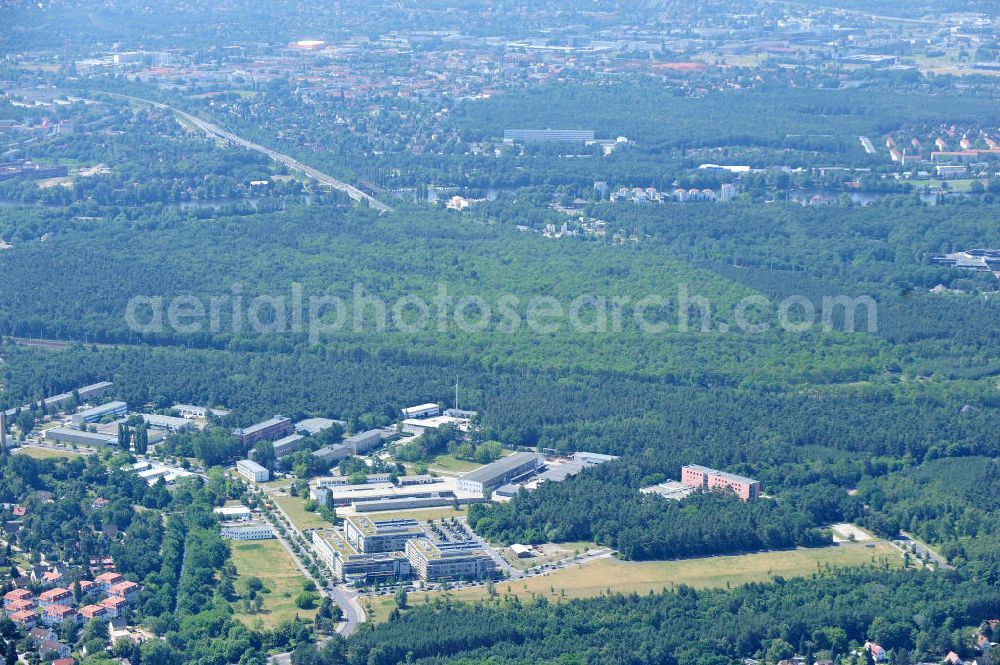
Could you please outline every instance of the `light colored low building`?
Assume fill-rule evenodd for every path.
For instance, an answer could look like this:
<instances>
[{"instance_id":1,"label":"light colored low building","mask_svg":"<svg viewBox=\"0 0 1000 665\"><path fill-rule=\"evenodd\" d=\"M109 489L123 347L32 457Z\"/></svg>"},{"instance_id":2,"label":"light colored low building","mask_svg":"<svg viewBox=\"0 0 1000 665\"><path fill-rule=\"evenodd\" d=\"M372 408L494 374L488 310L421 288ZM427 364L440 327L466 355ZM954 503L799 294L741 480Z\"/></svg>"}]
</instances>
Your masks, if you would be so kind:
<instances>
[{"instance_id":1,"label":"light colored low building","mask_svg":"<svg viewBox=\"0 0 1000 665\"><path fill-rule=\"evenodd\" d=\"M237 472L244 477L255 483L267 482L270 477L269 471L264 467L257 463L251 460L241 460L236 463Z\"/></svg>"},{"instance_id":2,"label":"light colored low building","mask_svg":"<svg viewBox=\"0 0 1000 665\"><path fill-rule=\"evenodd\" d=\"M436 478L428 474L417 474L419 475L407 476L399 476L397 480L399 486L427 485L437 482Z\"/></svg>"},{"instance_id":3,"label":"light colored low building","mask_svg":"<svg viewBox=\"0 0 1000 665\"><path fill-rule=\"evenodd\" d=\"M274 533L271 527L263 524L254 524L250 525L224 526L220 529L220 536L227 539L245 541L271 539L275 537Z\"/></svg>"},{"instance_id":4,"label":"light colored low building","mask_svg":"<svg viewBox=\"0 0 1000 665\"><path fill-rule=\"evenodd\" d=\"M403 487L397 487L389 483L383 483L326 487L311 487L310 492L311 497L323 504L332 503L333 507L340 508L363 502L397 499L413 499L432 498L444 500L440 505L445 505L458 499L460 504L465 504L481 498L483 496L466 493L460 495L456 494L454 479L448 479L452 482L443 482Z\"/></svg>"},{"instance_id":5,"label":"light colored low building","mask_svg":"<svg viewBox=\"0 0 1000 665\"><path fill-rule=\"evenodd\" d=\"M214 409L201 406L185 404L175 404L172 408L179 413L182 417L189 418L206 418L209 413L218 417L224 417L230 414L230 411L225 409Z\"/></svg>"},{"instance_id":6,"label":"light colored low building","mask_svg":"<svg viewBox=\"0 0 1000 665\"><path fill-rule=\"evenodd\" d=\"M79 426L85 423L92 423L97 422L106 417L121 417L127 415L127 403L122 401L113 401L102 405L81 411L72 415L71 418L73 424Z\"/></svg>"},{"instance_id":7,"label":"light colored low building","mask_svg":"<svg viewBox=\"0 0 1000 665\"><path fill-rule=\"evenodd\" d=\"M416 435L420 435L429 430L436 430L447 425L451 425L457 427L461 426L465 421L446 415L438 415L433 417L423 418L409 418L405 419L401 422L399 427L401 431Z\"/></svg>"},{"instance_id":8,"label":"light colored low building","mask_svg":"<svg viewBox=\"0 0 1000 665\"><path fill-rule=\"evenodd\" d=\"M175 432L187 430L193 428L193 424L189 419L155 414L141 414L141 416L148 427L152 429L168 432Z\"/></svg>"},{"instance_id":9,"label":"light colored low building","mask_svg":"<svg viewBox=\"0 0 1000 665\"><path fill-rule=\"evenodd\" d=\"M435 416L440 414L440 408L437 404L431 403L426 403L419 405L401 409L401 412L404 419L415 418L425 418Z\"/></svg>"},{"instance_id":10,"label":"light colored low building","mask_svg":"<svg viewBox=\"0 0 1000 665\"><path fill-rule=\"evenodd\" d=\"M669 480L659 484L647 487L641 488L640 493L647 495L657 495L667 499L679 500L688 496L696 490L696 487L673 480Z\"/></svg>"},{"instance_id":11,"label":"light colored low building","mask_svg":"<svg viewBox=\"0 0 1000 665\"><path fill-rule=\"evenodd\" d=\"M217 515L224 521L249 521L252 516L252 512L248 507L241 505L219 507L213 508L213 513Z\"/></svg>"}]
</instances>

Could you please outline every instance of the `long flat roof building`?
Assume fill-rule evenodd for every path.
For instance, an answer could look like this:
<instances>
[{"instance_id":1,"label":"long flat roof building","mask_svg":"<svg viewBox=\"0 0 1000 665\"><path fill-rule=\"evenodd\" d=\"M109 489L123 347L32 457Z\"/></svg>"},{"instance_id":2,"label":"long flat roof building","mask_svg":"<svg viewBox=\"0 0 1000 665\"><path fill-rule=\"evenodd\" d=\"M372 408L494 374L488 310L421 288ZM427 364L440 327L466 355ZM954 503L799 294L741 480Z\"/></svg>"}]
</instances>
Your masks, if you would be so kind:
<instances>
[{"instance_id":1,"label":"long flat roof building","mask_svg":"<svg viewBox=\"0 0 1000 665\"><path fill-rule=\"evenodd\" d=\"M170 432L182 431L193 428L193 423L189 420L185 418L168 416L156 414L141 414L144 421L149 428Z\"/></svg>"},{"instance_id":2,"label":"long flat roof building","mask_svg":"<svg viewBox=\"0 0 1000 665\"><path fill-rule=\"evenodd\" d=\"M591 130L563 129L505 129L503 137L504 141L509 142L586 142L595 140L595 132Z\"/></svg>"},{"instance_id":3,"label":"long flat roof building","mask_svg":"<svg viewBox=\"0 0 1000 665\"><path fill-rule=\"evenodd\" d=\"M85 423L93 423L98 421L107 416L117 417L126 415L128 407L126 402L120 401L113 401L105 404L81 411L72 415L71 418L75 425L81 425Z\"/></svg>"},{"instance_id":4,"label":"long flat roof building","mask_svg":"<svg viewBox=\"0 0 1000 665\"><path fill-rule=\"evenodd\" d=\"M245 446L249 446L261 440L273 440L293 433L293 427L291 419L276 415L271 418L244 428L238 428L233 431L233 435Z\"/></svg>"},{"instance_id":5,"label":"long flat roof building","mask_svg":"<svg viewBox=\"0 0 1000 665\"><path fill-rule=\"evenodd\" d=\"M57 427L45 430L45 439L61 443L75 444L92 447L103 447L117 444L117 436L107 434L91 432L86 432L78 429Z\"/></svg>"},{"instance_id":6,"label":"long flat roof building","mask_svg":"<svg viewBox=\"0 0 1000 665\"><path fill-rule=\"evenodd\" d=\"M100 396L106 391L113 387L113 383L105 381L80 387L75 391L81 400L87 400L91 398ZM65 392L40 400L46 408L56 408L61 407L72 400L74 396L72 392ZM21 406L21 410L31 410L39 403L35 403ZM9 417L17 413L17 409L8 409L4 414Z\"/></svg>"},{"instance_id":7,"label":"long flat roof building","mask_svg":"<svg viewBox=\"0 0 1000 665\"><path fill-rule=\"evenodd\" d=\"M470 492L483 494L520 477L532 474L542 465L544 458L540 453L524 452L519 452L501 459L462 476L458 481L457 485L459 489Z\"/></svg>"},{"instance_id":8,"label":"long flat roof building","mask_svg":"<svg viewBox=\"0 0 1000 665\"><path fill-rule=\"evenodd\" d=\"M435 416L440 413L440 409L438 405L433 403L427 403L411 407L401 409L401 412L404 419L413 418L423 418Z\"/></svg>"}]
</instances>

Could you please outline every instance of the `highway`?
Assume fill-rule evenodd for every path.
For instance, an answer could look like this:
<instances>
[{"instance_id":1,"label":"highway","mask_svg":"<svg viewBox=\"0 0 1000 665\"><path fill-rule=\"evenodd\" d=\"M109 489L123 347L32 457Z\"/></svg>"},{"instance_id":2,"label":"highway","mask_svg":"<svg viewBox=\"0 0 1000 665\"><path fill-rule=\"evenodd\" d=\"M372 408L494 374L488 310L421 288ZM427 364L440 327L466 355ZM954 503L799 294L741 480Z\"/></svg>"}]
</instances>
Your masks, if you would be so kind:
<instances>
[{"instance_id":1,"label":"highway","mask_svg":"<svg viewBox=\"0 0 1000 665\"><path fill-rule=\"evenodd\" d=\"M385 213L392 212L393 209L389 206L354 186L332 177L287 155L244 139L220 127L181 110L159 102L115 93L106 93L112 96L154 106L171 112L209 135L263 154L293 170L300 172L322 184L345 193L354 201L365 202L372 208Z\"/></svg>"}]
</instances>

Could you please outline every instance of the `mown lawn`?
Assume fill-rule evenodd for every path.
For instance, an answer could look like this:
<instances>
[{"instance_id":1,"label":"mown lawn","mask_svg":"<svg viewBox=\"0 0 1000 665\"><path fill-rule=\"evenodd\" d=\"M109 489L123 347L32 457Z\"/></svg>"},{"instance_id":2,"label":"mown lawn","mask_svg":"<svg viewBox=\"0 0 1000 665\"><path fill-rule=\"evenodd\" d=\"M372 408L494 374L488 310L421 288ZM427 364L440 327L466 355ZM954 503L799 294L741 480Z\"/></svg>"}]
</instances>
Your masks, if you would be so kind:
<instances>
[{"instance_id":1,"label":"mown lawn","mask_svg":"<svg viewBox=\"0 0 1000 665\"><path fill-rule=\"evenodd\" d=\"M17 454L25 455L40 460L45 459L78 457L83 454L67 450L55 450L46 448L28 447L23 447L18 450Z\"/></svg>"},{"instance_id":2,"label":"mown lawn","mask_svg":"<svg viewBox=\"0 0 1000 665\"><path fill-rule=\"evenodd\" d=\"M322 518L318 513L306 511L304 507L304 498L287 495L283 496L276 496L272 495L272 499L277 503L296 527L300 530L327 527L332 526Z\"/></svg>"},{"instance_id":3,"label":"mown lawn","mask_svg":"<svg viewBox=\"0 0 1000 665\"><path fill-rule=\"evenodd\" d=\"M809 575L824 567L846 567L887 564L894 567L902 566L902 555L887 542L843 544L829 547L669 561L633 562L609 558L599 559L583 565L576 564L548 575L510 582L496 583L495 590L498 595L513 594L524 600L536 596L545 596L552 599L590 597L609 592L638 593L658 592L682 584L697 588L732 587L752 582L766 582L778 576L786 578ZM488 594L484 586L443 592L410 593L409 605L421 605L426 597L440 597L446 593L452 600L470 602L483 599ZM384 620L395 605L391 596L372 598L375 620Z\"/></svg>"},{"instance_id":4,"label":"mown lawn","mask_svg":"<svg viewBox=\"0 0 1000 665\"><path fill-rule=\"evenodd\" d=\"M259 619L266 628L273 628L283 621L292 619L297 615L303 618L311 618L315 616L317 609L304 610L295 606L295 599L303 590L303 583L307 580L296 567L287 552L276 539L256 541L235 541L231 542L232 558L239 574L236 584L237 594L242 593L246 578L257 577L262 581L266 590L263 594L264 602L260 613L244 612L242 601L233 602L233 607L237 616L244 624L251 626Z\"/></svg>"}]
</instances>

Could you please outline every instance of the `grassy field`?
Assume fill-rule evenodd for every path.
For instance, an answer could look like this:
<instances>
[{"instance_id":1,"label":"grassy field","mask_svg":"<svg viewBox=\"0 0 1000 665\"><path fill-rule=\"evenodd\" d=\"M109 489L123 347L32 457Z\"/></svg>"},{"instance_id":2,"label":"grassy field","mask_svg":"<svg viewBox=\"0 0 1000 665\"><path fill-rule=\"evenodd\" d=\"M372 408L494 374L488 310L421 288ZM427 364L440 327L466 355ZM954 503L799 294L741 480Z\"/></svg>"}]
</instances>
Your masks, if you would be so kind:
<instances>
[{"instance_id":1,"label":"grassy field","mask_svg":"<svg viewBox=\"0 0 1000 665\"><path fill-rule=\"evenodd\" d=\"M464 473L471 471L483 466L479 463L460 460L449 454L438 456L427 465L429 470L444 472L449 474Z\"/></svg>"},{"instance_id":2,"label":"grassy field","mask_svg":"<svg viewBox=\"0 0 1000 665\"><path fill-rule=\"evenodd\" d=\"M272 499L277 503L296 527L300 530L325 527L331 526L317 513L305 511L303 498L286 495L282 496L276 496L272 495Z\"/></svg>"},{"instance_id":3,"label":"grassy field","mask_svg":"<svg viewBox=\"0 0 1000 665\"><path fill-rule=\"evenodd\" d=\"M954 179L944 180L936 179L908 181L916 187L922 187L926 186L932 188L941 188L945 183L951 191L958 192L971 192L972 184L978 180L970 178L968 179Z\"/></svg>"},{"instance_id":4,"label":"grassy field","mask_svg":"<svg viewBox=\"0 0 1000 665\"><path fill-rule=\"evenodd\" d=\"M26 447L22 447L17 454L25 455L40 460L44 459L65 458L78 457L82 454L68 450L55 450L46 448Z\"/></svg>"},{"instance_id":5,"label":"grassy field","mask_svg":"<svg viewBox=\"0 0 1000 665\"><path fill-rule=\"evenodd\" d=\"M295 606L295 597L303 591L303 583L307 580L297 569L287 552L277 540L265 540L261 541L232 541L232 559L240 576L236 583L237 593L243 591L240 582L243 577L256 576L262 581L267 592L263 594L265 600L260 614L250 614L243 612L241 601L233 604L237 617L249 627L259 619L266 628L273 628L284 620L293 619L297 613L302 618L313 618L317 610L304 610Z\"/></svg>"},{"instance_id":6,"label":"grassy field","mask_svg":"<svg viewBox=\"0 0 1000 665\"><path fill-rule=\"evenodd\" d=\"M286 489L291 486L293 480L286 478L282 478L258 485L265 490Z\"/></svg>"},{"instance_id":7,"label":"grassy field","mask_svg":"<svg viewBox=\"0 0 1000 665\"><path fill-rule=\"evenodd\" d=\"M459 473L466 473L484 466L483 464L458 459L450 454L445 454L438 456L428 463L428 470L444 472L449 475ZM501 451L504 457L514 454L515 451L506 448Z\"/></svg>"},{"instance_id":8,"label":"grassy field","mask_svg":"<svg viewBox=\"0 0 1000 665\"><path fill-rule=\"evenodd\" d=\"M903 566L900 553L886 542L860 543L818 548L670 561L630 562L609 558L599 559L583 565L574 565L545 576L495 584L498 595L513 594L525 600L535 596L546 596L552 599L592 597L608 592L639 593L657 592L682 584L698 588L732 587L747 583L767 581L779 575L786 578L809 575L824 567L843 567L879 564L884 561L895 567ZM468 602L480 600L488 594L484 586L444 592L411 593L408 600L411 605L420 605L428 595L431 599L446 593L453 600ZM383 620L394 607L393 599L387 596L374 598L371 602L375 621Z\"/></svg>"}]
</instances>

